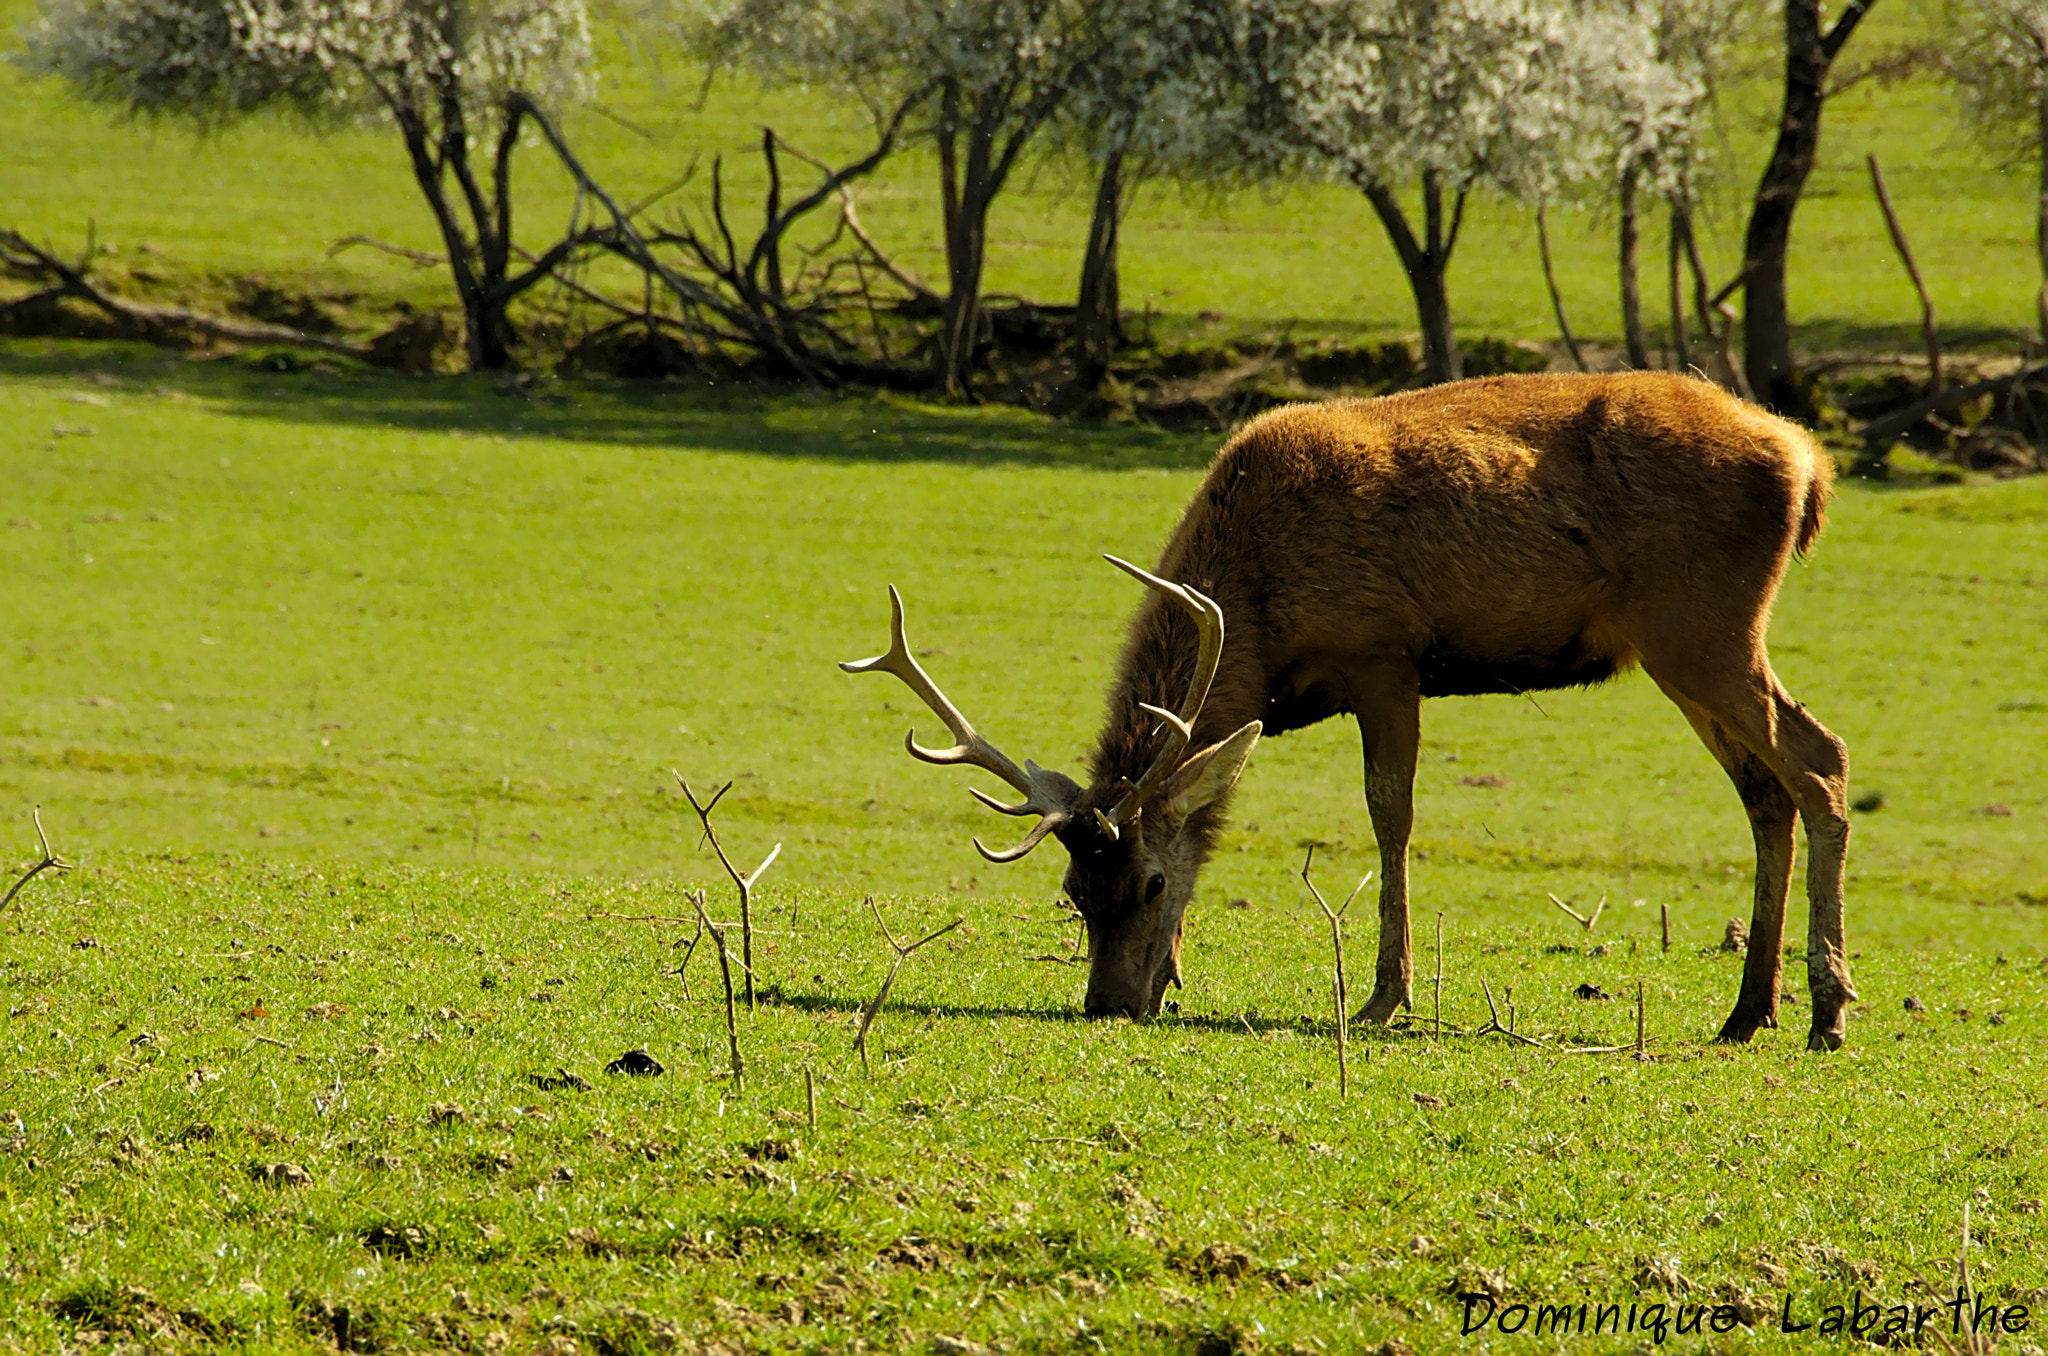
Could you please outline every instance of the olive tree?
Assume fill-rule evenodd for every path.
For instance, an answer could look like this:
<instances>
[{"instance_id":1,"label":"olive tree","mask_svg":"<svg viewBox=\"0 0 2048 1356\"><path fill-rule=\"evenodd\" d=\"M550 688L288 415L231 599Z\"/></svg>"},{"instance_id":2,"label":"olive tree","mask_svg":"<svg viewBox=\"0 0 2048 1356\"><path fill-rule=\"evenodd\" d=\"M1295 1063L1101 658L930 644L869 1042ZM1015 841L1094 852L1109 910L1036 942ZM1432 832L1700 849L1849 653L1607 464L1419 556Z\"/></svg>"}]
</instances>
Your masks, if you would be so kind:
<instances>
[{"instance_id":1,"label":"olive tree","mask_svg":"<svg viewBox=\"0 0 2048 1356\"><path fill-rule=\"evenodd\" d=\"M506 308L576 247L568 238L532 260L517 260L513 241L512 162L524 121L539 113L537 100L572 95L586 78L592 56L584 0L43 0L40 18L29 32L27 65L62 77L86 97L147 117L179 118L212 128L260 110L284 109L323 127L363 117L387 119L403 139L415 179L434 216L465 316L468 359L473 368L505 367L515 338Z\"/></svg>"},{"instance_id":2,"label":"olive tree","mask_svg":"<svg viewBox=\"0 0 2048 1356\"><path fill-rule=\"evenodd\" d=\"M1601 84L1605 63L1638 60L1648 38L1595 5L1569 6L1534 0L1240 0L1235 13L1234 46L1247 87L1248 139L1272 159L1348 182L1365 196L1389 237L1409 280L1421 327L1426 373L1432 381L1456 379L1462 368L1451 312L1448 273L1471 194L1488 189L1516 199L1538 200L1598 170L1606 133Z\"/></svg>"},{"instance_id":3,"label":"olive tree","mask_svg":"<svg viewBox=\"0 0 2048 1356\"><path fill-rule=\"evenodd\" d=\"M2044 341L2048 341L2048 0L1954 0L1947 12L1942 68L1960 96L1970 126L1993 150L2015 161L2036 160L2039 174L2036 202L2036 247L2044 282L2036 295L2036 318Z\"/></svg>"}]
</instances>

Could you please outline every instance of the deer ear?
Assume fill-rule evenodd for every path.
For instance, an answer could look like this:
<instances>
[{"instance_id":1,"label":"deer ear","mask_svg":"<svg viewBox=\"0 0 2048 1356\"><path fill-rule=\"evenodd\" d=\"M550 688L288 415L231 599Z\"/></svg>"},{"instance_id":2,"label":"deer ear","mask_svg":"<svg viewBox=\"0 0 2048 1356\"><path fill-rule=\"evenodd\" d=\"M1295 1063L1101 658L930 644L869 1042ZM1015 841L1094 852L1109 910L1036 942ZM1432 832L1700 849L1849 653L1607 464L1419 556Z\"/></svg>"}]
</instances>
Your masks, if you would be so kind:
<instances>
[{"instance_id":1,"label":"deer ear","mask_svg":"<svg viewBox=\"0 0 2048 1356\"><path fill-rule=\"evenodd\" d=\"M1163 799L1166 812L1174 820L1182 820L1227 793L1241 775L1262 733L1262 722L1252 721L1224 740L1189 757L1176 772Z\"/></svg>"}]
</instances>

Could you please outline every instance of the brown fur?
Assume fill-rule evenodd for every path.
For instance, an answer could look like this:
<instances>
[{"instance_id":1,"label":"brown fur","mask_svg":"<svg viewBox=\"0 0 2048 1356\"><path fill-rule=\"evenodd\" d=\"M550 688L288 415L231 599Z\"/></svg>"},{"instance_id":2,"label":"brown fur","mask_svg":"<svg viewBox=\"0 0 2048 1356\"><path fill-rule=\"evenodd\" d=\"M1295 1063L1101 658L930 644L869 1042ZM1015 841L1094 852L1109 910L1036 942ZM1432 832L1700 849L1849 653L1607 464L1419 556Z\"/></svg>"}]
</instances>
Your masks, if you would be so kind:
<instances>
[{"instance_id":1,"label":"brown fur","mask_svg":"<svg viewBox=\"0 0 2048 1356\"><path fill-rule=\"evenodd\" d=\"M1776 1019L1777 973L1795 807L1808 826L1813 1046L1840 1045L1843 1006L1852 996L1840 926L1847 759L1840 743L1782 690L1763 647L1771 605L1788 563L1820 534L1831 486L1831 461L1807 433L1702 381L1663 374L1491 377L1379 399L1284 407L1251 422L1222 449L1168 544L1157 572L1219 602L1228 628L1223 658L1191 747L1201 750L1255 719L1273 736L1344 712L1356 715L1364 740L1367 798L1382 853L1381 942L1375 990L1362 1015L1383 1021L1409 999L1406 854L1421 697L1588 685L1640 664L1684 712L1739 788L1756 832L1759 867L1750 963L1723 1038L1742 1040ZM1060 835L1076 859L1067 879L1091 929L1090 1011L1157 1011L1171 941L1225 808L1221 798L1177 824L1160 819L1112 843L1084 815ZM1155 593L1141 606L1128 637L1084 804L1104 805L1155 756L1157 723L1136 704L1174 705L1185 688L1196 650L1196 630L1184 611ZM1133 898L1157 874L1168 886L1154 908Z\"/></svg>"}]
</instances>

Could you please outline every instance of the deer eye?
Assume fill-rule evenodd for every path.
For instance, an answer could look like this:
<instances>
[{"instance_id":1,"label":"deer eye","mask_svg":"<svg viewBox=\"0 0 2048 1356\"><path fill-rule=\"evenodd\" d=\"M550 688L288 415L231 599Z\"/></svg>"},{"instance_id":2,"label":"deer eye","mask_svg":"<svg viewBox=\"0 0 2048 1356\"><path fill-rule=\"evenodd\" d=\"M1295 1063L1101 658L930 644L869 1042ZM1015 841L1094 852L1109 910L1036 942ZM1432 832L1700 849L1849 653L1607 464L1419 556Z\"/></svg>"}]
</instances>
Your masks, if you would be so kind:
<instances>
[{"instance_id":1,"label":"deer eye","mask_svg":"<svg viewBox=\"0 0 2048 1356\"><path fill-rule=\"evenodd\" d=\"M1148 878L1145 897L1148 904L1157 899L1164 890L1166 882L1163 873L1154 871Z\"/></svg>"}]
</instances>

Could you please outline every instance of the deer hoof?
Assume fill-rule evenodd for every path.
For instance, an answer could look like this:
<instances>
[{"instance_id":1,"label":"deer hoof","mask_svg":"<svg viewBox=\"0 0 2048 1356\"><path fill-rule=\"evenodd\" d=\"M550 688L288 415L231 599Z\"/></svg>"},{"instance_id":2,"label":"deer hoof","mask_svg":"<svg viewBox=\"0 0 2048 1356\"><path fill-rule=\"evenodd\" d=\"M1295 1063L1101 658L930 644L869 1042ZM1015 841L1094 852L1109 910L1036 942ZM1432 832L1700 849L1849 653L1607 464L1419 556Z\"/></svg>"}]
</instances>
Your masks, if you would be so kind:
<instances>
[{"instance_id":1,"label":"deer hoof","mask_svg":"<svg viewBox=\"0 0 2048 1356\"><path fill-rule=\"evenodd\" d=\"M1807 1047L1810 1052L1830 1052L1838 1050L1843 1046L1845 1038L1843 1033L1839 1028L1827 1029L1816 1027L1810 1033Z\"/></svg>"},{"instance_id":2,"label":"deer hoof","mask_svg":"<svg viewBox=\"0 0 2048 1356\"><path fill-rule=\"evenodd\" d=\"M1408 1004L1409 996L1402 988L1395 986L1378 986L1353 1020L1377 1024L1386 1024L1399 1009Z\"/></svg>"},{"instance_id":3,"label":"deer hoof","mask_svg":"<svg viewBox=\"0 0 2048 1356\"><path fill-rule=\"evenodd\" d=\"M1755 1011L1739 1003L1724 1024L1716 1039L1723 1043L1744 1044L1749 1042L1759 1029L1776 1029L1778 1025L1776 1014L1769 1010Z\"/></svg>"},{"instance_id":4,"label":"deer hoof","mask_svg":"<svg viewBox=\"0 0 2048 1356\"><path fill-rule=\"evenodd\" d=\"M1737 1011L1729 1017L1717 1035L1716 1040L1721 1043L1732 1044L1746 1044L1750 1042L1756 1031L1765 1024L1755 1017Z\"/></svg>"}]
</instances>

